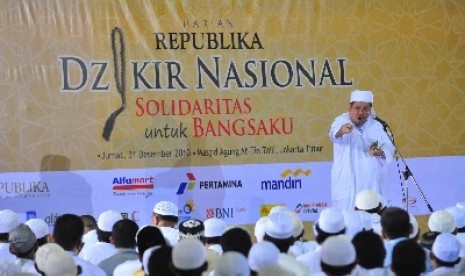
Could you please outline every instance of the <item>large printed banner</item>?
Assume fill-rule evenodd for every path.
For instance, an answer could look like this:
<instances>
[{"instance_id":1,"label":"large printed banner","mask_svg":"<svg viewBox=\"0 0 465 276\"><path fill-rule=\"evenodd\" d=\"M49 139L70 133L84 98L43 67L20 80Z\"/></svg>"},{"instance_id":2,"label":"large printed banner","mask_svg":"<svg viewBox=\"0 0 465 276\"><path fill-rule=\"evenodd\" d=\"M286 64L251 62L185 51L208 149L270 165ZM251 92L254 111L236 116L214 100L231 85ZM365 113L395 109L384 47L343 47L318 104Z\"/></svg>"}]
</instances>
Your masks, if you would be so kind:
<instances>
[{"instance_id":1,"label":"large printed banner","mask_svg":"<svg viewBox=\"0 0 465 276\"><path fill-rule=\"evenodd\" d=\"M426 157L419 160L439 160L462 156L465 152L464 117L465 7L461 0L447 0L442 2L389 0L363 1L309 1L305 0L251 1L100 0L31 1L3 0L0 4L0 156L0 196L9 198L8 205L2 198L0 207L9 206L12 197L48 187L63 191L56 203L62 213L75 200L102 204L81 204L77 211L95 213L113 207L145 204L139 198L108 196L108 184L117 193L126 191L113 185L135 185L151 197L150 204L133 208L147 213L154 201L168 197L189 208L192 199L199 210L226 208L256 210L240 219L252 223L258 216L257 206L271 204L301 204L315 213L329 202L329 174L332 158L332 145L328 137L329 125L336 116L347 111L350 92L355 89L372 90L375 96L374 105L377 114L389 123L400 151L407 158ZM185 193L200 176L229 185L242 185L237 189L211 189L192 198L185 198ZM279 197L260 200L264 179L283 181ZM46 199L33 197L26 202L35 208L48 208ZM314 166L324 166L318 173L318 184L306 186L306 177L315 177ZM394 167L390 176L393 183L399 180ZM163 180L163 171L169 171L169 181ZM160 184L170 192L155 188ZM126 171L136 170L132 177Z\"/></svg>"}]
</instances>

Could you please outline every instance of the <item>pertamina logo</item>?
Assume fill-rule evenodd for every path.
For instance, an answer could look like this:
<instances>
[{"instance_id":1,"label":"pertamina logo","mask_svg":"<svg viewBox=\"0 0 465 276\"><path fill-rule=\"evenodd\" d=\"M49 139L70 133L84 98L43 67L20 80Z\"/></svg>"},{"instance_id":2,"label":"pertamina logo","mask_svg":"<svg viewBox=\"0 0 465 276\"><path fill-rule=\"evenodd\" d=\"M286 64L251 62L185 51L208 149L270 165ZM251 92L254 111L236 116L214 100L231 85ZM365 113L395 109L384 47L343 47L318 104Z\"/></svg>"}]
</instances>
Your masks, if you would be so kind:
<instances>
[{"instance_id":1,"label":"pertamina logo","mask_svg":"<svg viewBox=\"0 0 465 276\"><path fill-rule=\"evenodd\" d=\"M184 193L186 189L190 190L194 189L195 185L195 180L196 180L194 175L192 174L194 173L186 173L187 177L189 181L188 182L184 182L180 183L180 185L178 189L177 194L180 195Z\"/></svg>"},{"instance_id":2,"label":"pertamina logo","mask_svg":"<svg viewBox=\"0 0 465 276\"><path fill-rule=\"evenodd\" d=\"M294 173L289 168L281 173L281 179L263 180L261 182L261 190L291 190L302 189L302 180L296 177L302 174L308 177L311 173L311 170L304 170L299 168Z\"/></svg>"}]
</instances>

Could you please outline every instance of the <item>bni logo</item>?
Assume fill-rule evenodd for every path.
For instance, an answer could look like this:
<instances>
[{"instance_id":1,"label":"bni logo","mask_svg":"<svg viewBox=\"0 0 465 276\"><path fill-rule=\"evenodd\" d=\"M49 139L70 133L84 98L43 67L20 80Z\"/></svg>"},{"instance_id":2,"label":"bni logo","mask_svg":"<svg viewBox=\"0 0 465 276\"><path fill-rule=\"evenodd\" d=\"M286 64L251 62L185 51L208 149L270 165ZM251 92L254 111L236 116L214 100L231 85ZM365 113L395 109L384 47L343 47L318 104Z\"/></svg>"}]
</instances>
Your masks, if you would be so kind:
<instances>
[{"instance_id":1,"label":"bni logo","mask_svg":"<svg viewBox=\"0 0 465 276\"><path fill-rule=\"evenodd\" d=\"M177 193L179 195L183 194L186 189L191 190L195 187L195 178L193 174L194 173L186 173L187 177L189 181L187 182L182 182L179 187Z\"/></svg>"}]
</instances>

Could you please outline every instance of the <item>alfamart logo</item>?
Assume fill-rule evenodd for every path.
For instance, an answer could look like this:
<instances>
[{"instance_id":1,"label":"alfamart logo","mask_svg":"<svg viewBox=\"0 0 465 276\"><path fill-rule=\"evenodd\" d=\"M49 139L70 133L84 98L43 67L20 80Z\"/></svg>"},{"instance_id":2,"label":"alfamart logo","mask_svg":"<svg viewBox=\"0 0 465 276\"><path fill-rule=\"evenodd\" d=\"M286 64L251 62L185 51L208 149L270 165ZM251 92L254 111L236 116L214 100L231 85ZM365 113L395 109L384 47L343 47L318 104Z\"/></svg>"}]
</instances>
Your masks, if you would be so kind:
<instances>
[{"instance_id":1,"label":"alfamart logo","mask_svg":"<svg viewBox=\"0 0 465 276\"><path fill-rule=\"evenodd\" d=\"M146 190L150 190L154 188L154 177L152 176L150 177L137 177L133 178L121 177L115 177L113 181L113 191L125 191Z\"/></svg>"},{"instance_id":2,"label":"alfamart logo","mask_svg":"<svg viewBox=\"0 0 465 276\"><path fill-rule=\"evenodd\" d=\"M298 189L302 189L301 179L296 177L302 174L308 177L311 173L311 170L304 170L299 168L294 172L289 169L286 170L281 173L281 178L283 179L279 179L265 180L261 181L261 190L283 190Z\"/></svg>"},{"instance_id":3,"label":"alfamart logo","mask_svg":"<svg viewBox=\"0 0 465 276\"><path fill-rule=\"evenodd\" d=\"M194 173L186 173L187 177L189 181L190 182L182 182L179 187L177 193L179 195L183 194L185 191L187 187L188 190L192 190L195 186L195 180L196 180L193 174Z\"/></svg>"}]
</instances>

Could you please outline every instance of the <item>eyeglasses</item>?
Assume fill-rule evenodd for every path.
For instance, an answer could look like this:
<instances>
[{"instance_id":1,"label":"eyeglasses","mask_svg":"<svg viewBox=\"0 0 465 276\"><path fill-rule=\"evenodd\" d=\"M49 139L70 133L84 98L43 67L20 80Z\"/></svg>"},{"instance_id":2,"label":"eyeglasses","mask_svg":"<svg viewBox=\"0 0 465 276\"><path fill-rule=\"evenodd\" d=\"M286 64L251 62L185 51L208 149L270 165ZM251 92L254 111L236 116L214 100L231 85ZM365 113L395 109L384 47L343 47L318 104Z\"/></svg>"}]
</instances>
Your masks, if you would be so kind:
<instances>
[{"instance_id":1,"label":"eyeglasses","mask_svg":"<svg viewBox=\"0 0 465 276\"><path fill-rule=\"evenodd\" d=\"M353 109L358 112L363 111L361 112L368 113L371 111L371 107L369 106L361 107L363 106L352 106L352 110Z\"/></svg>"}]
</instances>

